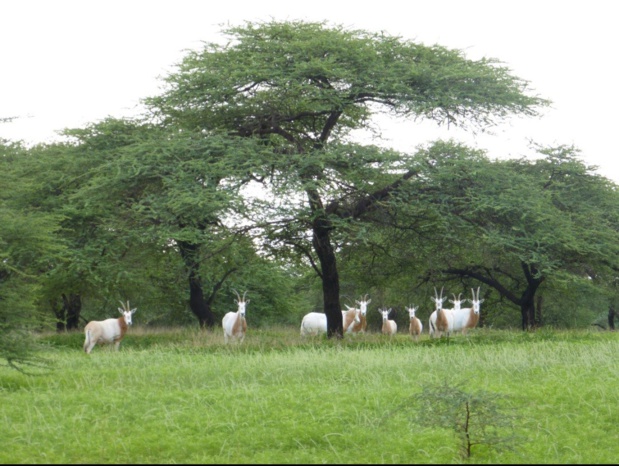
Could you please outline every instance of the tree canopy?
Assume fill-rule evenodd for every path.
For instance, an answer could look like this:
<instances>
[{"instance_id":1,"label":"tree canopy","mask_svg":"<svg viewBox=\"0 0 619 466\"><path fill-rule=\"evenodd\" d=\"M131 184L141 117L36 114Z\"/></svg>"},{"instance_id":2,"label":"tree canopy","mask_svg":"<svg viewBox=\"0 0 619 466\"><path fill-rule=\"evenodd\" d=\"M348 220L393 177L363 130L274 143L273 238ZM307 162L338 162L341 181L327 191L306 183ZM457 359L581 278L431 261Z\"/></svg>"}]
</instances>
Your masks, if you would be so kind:
<instances>
[{"instance_id":1,"label":"tree canopy","mask_svg":"<svg viewBox=\"0 0 619 466\"><path fill-rule=\"evenodd\" d=\"M202 328L214 328L217 317L233 307L233 289L248 290L260 322L299 322L303 312L325 310L329 337L343 337L341 301L373 292L375 305L410 305L410 299L426 299L433 287L448 283L467 294L470 287L484 285L486 309L519 309L523 329L542 324L540 296L550 296L555 303L598 295L599 303L614 297L618 252L617 186L582 162L576 147L538 147L539 158L490 160L485 153L454 141L434 141L408 154L354 140L354 130L378 131L373 118L381 112L408 121L413 132L419 120L483 131L513 116L533 117L550 102L532 94L528 84L495 59L468 60L462 51L420 44L399 37L329 25L325 22L271 21L224 28L225 44L205 43L201 49L189 52L167 77L161 94L144 98L148 111L138 118L105 120L65 131L68 141L28 148L4 142L2 146L0 179L6 188L0 196L0 305L3 330L21 332L32 327L40 314L52 309L58 330L77 328L85 305L89 317L105 318L118 300L140 301L140 319L183 323L196 318ZM0 357L17 359L0 345Z\"/></svg>"},{"instance_id":2,"label":"tree canopy","mask_svg":"<svg viewBox=\"0 0 619 466\"><path fill-rule=\"evenodd\" d=\"M176 71L166 78L168 89L161 95L145 100L162 124L210 134L223 132L232 136L258 139L272 150L267 157L252 159L246 169L260 179L280 177L297 188L306 198L306 222L311 233L311 245L296 246L307 253L312 248L323 284L324 306L330 335L342 335L337 262L332 237L337 222L344 217L360 219L378 202L387 198L402 181L417 175L416 168L406 168L407 158L403 154L396 162L402 169L399 175L386 179L380 166L382 158L378 151L360 161L369 164L361 171L356 150L345 146L350 130L369 127L372 114L385 112L411 119L430 119L440 124L485 127L511 115L535 115L538 107L548 104L544 99L526 94L527 83L510 74L508 69L489 59L475 61L466 59L460 51L437 46L426 46L387 35L327 26L326 23L274 22L252 23L223 30L231 38L226 45L205 44L203 50L188 53ZM368 177L361 180L360 171Z\"/></svg>"}]
</instances>

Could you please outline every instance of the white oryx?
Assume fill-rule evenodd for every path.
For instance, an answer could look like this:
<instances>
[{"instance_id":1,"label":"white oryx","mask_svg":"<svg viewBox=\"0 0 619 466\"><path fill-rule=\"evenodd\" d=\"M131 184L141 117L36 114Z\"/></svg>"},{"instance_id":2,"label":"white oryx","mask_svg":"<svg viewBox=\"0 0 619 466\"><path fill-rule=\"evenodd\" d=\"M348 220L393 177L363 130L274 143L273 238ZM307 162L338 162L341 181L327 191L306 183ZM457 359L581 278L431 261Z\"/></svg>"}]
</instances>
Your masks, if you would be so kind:
<instances>
[{"instance_id":1,"label":"white oryx","mask_svg":"<svg viewBox=\"0 0 619 466\"><path fill-rule=\"evenodd\" d=\"M467 330L476 327L478 323L480 315L480 305L484 300L479 298L480 287L478 287L476 294L474 289L471 289L473 298L471 301L473 308L464 308L456 310L454 307L453 314L454 318L453 325L453 331L461 331L464 336Z\"/></svg>"},{"instance_id":2,"label":"white oryx","mask_svg":"<svg viewBox=\"0 0 619 466\"><path fill-rule=\"evenodd\" d=\"M443 295L443 287L439 296L435 287L435 297L431 298L435 303L435 309L430 316L429 321L429 334L431 338L435 336L440 337L444 332L448 336L453 330L453 324L454 318L452 309L446 309L442 308L442 304L446 298Z\"/></svg>"},{"instance_id":3,"label":"white oryx","mask_svg":"<svg viewBox=\"0 0 619 466\"><path fill-rule=\"evenodd\" d=\"M104 344L109 344L114 343L117 352L121 342L126 333L128 328L132 323L132 315L136 312L137 308L131 309L129 302L124 303L120 300L122 307L118 309L122 316L118 318L111 318L100 321L91 321L84 327L85 337L83 348L86 353L90 354L93 348L97 343Z\"/></svg>"},{"instance_id":4,"label":"white oryx","mask_svg":"<svg viewBox=\"0 0 619 466\"><path fill-rule=\"evenodd\" d=\"M387 309L383 308L378 310L382 316L382 330L381 328L382 333L387 335L394 336L397 332L397 323L393 320L389 320L388 317L392 309L391 308Z\"/></svg>"},{"instance_id":5,"label":"white oryx","mask_svg":"<svg viewBox=\"0 0 619 466\"><path fill-rule=\"evenodd\" d=\"M410 306L405 309L409 312L410 321L409 328L409 333L414 340L418 342L419 335L421 335L423 329L423 325L420 319L416 317L415 313L419 307L414 306Z\"/></svg>"},{"instance_id":6,"label":"white oryx","mask_svg":"<svg viewBox=\"0 0 619 466\"><path fill-rule=\"evenodd\" d=\"M354 333L353 328L361 324L361 310L356 308L352 308L346 304L347 310L342 312L343 324L343 333Z\"/></svg>"},{"instance_id":7,"label":"white oryx","mask_svg":"<svg viewBox=\"0 0 619 466\"><path fill-rule=\"evenodd\" d=\"M300 330L301 336L313 336L328 332L327 331L327 325L326 314L317 312L310 312L303 317Z\"/></svg>"},{"instance_id":8,"label":"white oryx","mask_svg":"<svg viewBox=\"0 0 619 466\"><path fill-rule=\"evenodd\" d=\"M238 310L234 312L231 311L225 314L222 320L222 325L224 333L224 342L228 343L229 339L234 339L240 343L244 340L247 328L246 317L245 319L246 310L246 306L251 300L245 300L246 290L242 298L236 290L233 290L237 296L235 302L238 306Z\"/></svg>"},{"instance_id":9,"label":"white oryx","mask_svg":"<svg viewBox=\"0 0 619 466\"><path fill-rule=\"evenodd\" d=\"M461 308L462 301L463 302L467 300L465 299L461 299L461 294L460 292L457 298L456 295L452 293L452 296L455 298L452 300L448 301L454 305L453 309L452 307L452 312L458 312Z\"/></svg>"},{"instance_id":10,"label":"white oryx","mask_svg":"<svg viewBox=\"0 0 619 466\"><path fill-rule=\"evenodd\" d=\"M327 321L326 314L317 312L310 312L303 317L300 329L301 336L315 336L323 333L327 333ZM358 325L360 322L360 311L359 309L348 307L346 311L342 310L343 332L346 333L351 333L354 325Z\"/></svg>"},{"instance_id":11,"label":"white oryx","mask_svg":"<svg viewBox=\"0 0 619 466\"><path fill-rule=\"evenodd\" d=\"M358 310L359 312L359 322L355 321L349 329L353 334L365 333L367 326L366 313L367 315L367 307L371 300L372 299L367 299L367 293L362 299L356 302L359 306Z\"/></svg>"}]
</instances>

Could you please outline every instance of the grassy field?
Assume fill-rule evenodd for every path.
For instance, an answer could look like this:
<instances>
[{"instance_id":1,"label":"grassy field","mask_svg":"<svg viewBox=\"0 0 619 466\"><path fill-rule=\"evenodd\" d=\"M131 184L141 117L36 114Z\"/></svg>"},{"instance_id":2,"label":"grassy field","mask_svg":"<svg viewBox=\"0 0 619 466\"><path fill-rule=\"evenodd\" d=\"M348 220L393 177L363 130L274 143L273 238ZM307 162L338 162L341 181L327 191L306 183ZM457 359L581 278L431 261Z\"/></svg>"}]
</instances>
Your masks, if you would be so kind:
<instances>
[{"instance_id":1,"label":"grassy field","mask_svg":"<svg viewBox=\"0 0 619 466\"><path fill-rule=\"evenodd\" d=\"M49 349L43 355L54 363L51 371L31 376L4 367L0 368L0 463L465 463L455 429L419 423L418 412L429 409L419 402L424 387L443 385L444 392L459 388L501 408L489 424L509 415L514 430L496 430L510 450L491 443L473 446L470 461L478 463L616 463L619 453L616 430L619 423L619 333L596 331L554 331L520 332L475 330L469 336L429 341L426 334L417 344L403 333L391 339L378 334L348 336L342 341L328 341L323 338L301 340L297 328L250 329L244 344L224 346L220 330L214 333L185 329L150 330L132 327L117 353L97 345L90 356L82 352L82 333L40 336ZM492 395L500 395L500 402L492 401ZM444 395L437 389L437 400Z\"/></svg>"}]
</instances>

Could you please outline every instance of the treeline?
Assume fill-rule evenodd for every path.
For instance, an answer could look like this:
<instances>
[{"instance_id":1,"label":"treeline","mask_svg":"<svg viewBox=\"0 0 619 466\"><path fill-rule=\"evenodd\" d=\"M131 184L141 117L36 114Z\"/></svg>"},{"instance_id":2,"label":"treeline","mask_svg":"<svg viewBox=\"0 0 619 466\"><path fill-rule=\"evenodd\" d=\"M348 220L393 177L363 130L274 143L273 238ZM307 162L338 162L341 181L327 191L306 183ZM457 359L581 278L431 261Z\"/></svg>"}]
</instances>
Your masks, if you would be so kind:
<instances>
[{"instance_id":1,"label":"treeline","mask_svg":"<svg viewBox=\"0 0 619 466\"><path fill-rule=\"evenodd\" d=\"M113 316L121 299L139 308L139 323L154 325L196 325L212 329L226 312L234 309L234 289L252 299L246 315L253 326L280 322L298 325L303 314L315 310L327 313L329 336L342 336L341 308L368 293L376 307L392 307L405 319L404 305L416 304L423 320L431 313L434 287L465 296L480 285L484 302L481 325L528 329L541 325L586 326L616 306L616 276L619 254L619 201L616 185L585 164L575 146L537 147L537 159L489 159L485 153L451 140L434 142L408 153L352 142L351 130L371 129L371 115L383 111L404 119L427 119L443 124L483 129L511 116L533 116L549 101L526 93L529 85L493 59L467 60L461 51L421 45L398 38L319 23L271 22L227 28L227 45L206 44L202 50L190 52L166 79L162 94L144 99L144 114L132 119L109 118L80 128L64 129L62 142L31 146L4 140L0 146L0 316L5 334L26 328L78 329L85 321ZM367 319L380 320L378 312L370 310ZM10 355L10 343L0 351Z\"/></svg>"}]
</instances>

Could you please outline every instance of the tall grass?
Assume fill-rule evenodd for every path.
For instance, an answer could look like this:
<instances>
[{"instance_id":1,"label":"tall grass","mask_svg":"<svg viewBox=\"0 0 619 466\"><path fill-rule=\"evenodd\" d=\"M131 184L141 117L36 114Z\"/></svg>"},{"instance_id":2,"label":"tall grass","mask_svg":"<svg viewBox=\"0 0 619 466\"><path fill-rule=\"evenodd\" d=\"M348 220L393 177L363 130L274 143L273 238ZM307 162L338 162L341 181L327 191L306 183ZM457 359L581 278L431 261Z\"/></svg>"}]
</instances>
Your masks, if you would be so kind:
<instances>
[{"instance_id":1,"label":"tall grass","mask_svg":"<svg viewBox=\"0 0 619 466\"><path fill-rule=\"evenodd\" d=\"M332 342L321 338L300 339L297 328L251 329L242 345L223 345L223 332L212 333L186 329L131 329L118 352L97 345L90 356L82 353L82 333L40 336L48 346L46 356L55 362L53 371L32 377L0 367L0 463L449 463L461 461L454 432L415 424L416 398L426 383L461 384L471 390L481 389L504 396L518 414L517 432L520 439L515 450L473 449L472 460L481 463L616 463L619 447L614 434L619 418L618 372L619 337L617 333L588 331L548 331L532 333L475 330L471 336L415 342L402 333L391 339L375 333Z\"/></svg>"}]
</instances>

